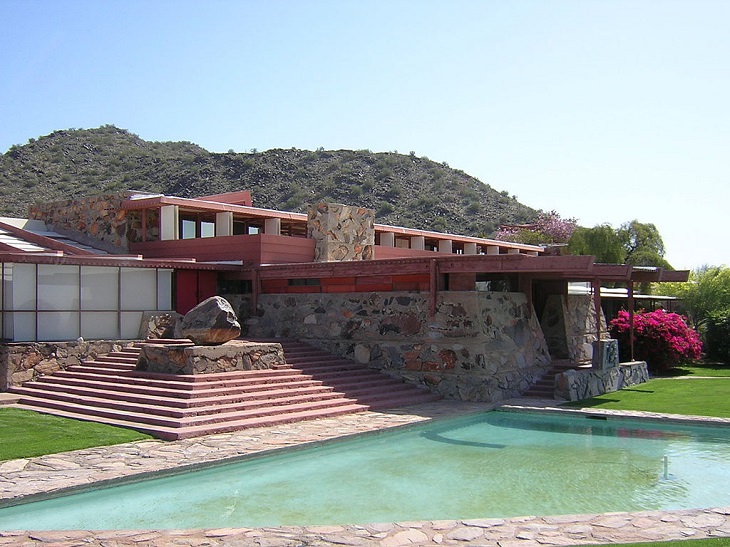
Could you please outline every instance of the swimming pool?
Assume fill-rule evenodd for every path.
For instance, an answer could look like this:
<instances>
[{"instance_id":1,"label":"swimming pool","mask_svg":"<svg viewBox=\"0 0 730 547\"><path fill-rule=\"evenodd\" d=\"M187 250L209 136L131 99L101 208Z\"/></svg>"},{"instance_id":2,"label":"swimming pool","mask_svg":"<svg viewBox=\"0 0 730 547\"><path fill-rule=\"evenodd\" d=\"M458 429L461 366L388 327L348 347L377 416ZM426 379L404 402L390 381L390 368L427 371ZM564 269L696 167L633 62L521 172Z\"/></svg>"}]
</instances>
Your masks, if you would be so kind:
<instances>
[{"instance_id":1,"label":"swimming pool","mask_svg":"<svg viewBox=\"0 0 730 547\"><path fill-rule=\"evenodd\" d=\"M494 517L722 506L729 504L730 431L726 428L662 425L615 419L605 420L522 413L490 412L464 418L451 419L242 461L192 472L0 509L0 529L121 529L241 527Z\"/></svg>"}]
</instances>

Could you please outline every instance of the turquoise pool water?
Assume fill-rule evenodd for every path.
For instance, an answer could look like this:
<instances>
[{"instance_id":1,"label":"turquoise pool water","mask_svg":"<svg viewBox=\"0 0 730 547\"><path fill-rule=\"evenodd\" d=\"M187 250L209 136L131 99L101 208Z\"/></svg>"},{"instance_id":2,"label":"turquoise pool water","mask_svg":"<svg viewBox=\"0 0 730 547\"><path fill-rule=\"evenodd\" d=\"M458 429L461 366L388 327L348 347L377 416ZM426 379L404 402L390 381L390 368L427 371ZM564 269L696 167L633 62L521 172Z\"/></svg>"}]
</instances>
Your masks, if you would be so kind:
<instances>
[{"instance_id":1,"label":"turquoise pool water","mask_svg":"<svg viewBox=\"0 0 730 547\"><path fill-rule=\"evenodd\" d=\"M134 529L244 527L495 517L730 506L730 428L695 427L522 413L490 412L469 417L447 420L285 452L191 472L0 509L0 529Z\"/></svg>"}]
</instances>

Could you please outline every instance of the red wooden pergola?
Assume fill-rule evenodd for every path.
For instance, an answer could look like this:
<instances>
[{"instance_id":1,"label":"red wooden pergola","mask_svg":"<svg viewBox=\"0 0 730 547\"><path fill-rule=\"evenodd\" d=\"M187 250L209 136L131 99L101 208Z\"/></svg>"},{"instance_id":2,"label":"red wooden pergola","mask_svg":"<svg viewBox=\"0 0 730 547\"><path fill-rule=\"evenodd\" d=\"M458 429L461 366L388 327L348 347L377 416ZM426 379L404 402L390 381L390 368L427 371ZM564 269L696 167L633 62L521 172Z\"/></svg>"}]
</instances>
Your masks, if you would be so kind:
<instances>
[{"instance_id":1,"label":"red wooden pergola","mask_svg":"<svg viewBox=\"0 0 730 547\"><path fill-rule=\"evenodd\" d=\"M624 283L628 290L628 310L633 320L634 306L634 284L648 282L676 282L687 281L690 272L665 270L661 268L596 263L594 256L531 256L519 254L503 255L456 255L348 262L327 262L244 266L232 276L238 279L251 280L253 307L257 306L259 295L263 293L361 292L399 290L416 290L429 293L431 316L435 313L438 292L450 288L461 290L473 285L478 274L504 274L516 277L518 290L525 293L531 306L534 283L545 281L573 282L587 282L591 284L596 314L597 340L602 338L600 315L600 287L607 283ZM293 280L317 280L316 284L297 283Z\"/></svg>"}]
</instances>

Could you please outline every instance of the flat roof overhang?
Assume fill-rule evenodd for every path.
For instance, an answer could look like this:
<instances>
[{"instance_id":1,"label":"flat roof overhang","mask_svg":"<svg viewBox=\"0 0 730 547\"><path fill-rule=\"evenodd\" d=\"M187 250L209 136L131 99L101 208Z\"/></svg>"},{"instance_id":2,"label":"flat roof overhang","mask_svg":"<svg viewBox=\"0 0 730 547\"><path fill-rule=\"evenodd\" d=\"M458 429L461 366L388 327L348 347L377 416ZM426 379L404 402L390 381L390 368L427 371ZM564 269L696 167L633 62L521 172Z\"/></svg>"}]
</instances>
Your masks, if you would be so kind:
<instances>
[{"instance_id":1,"label":"flat roof overhang","mask_svg":"<svg viewBox=\"0 0 730 547\"><path fill-rule=\"evenodd\" d=\"M535 256L520 254L496 255L457 255L343 262L319 262L244 266L240 272L249 278L254 272L262 278L273 279L289 278L294 279L346 276L401 275L431 273L434 269L440 273L503 273L524 274L535 279L553 279L569 281L625 282L634 281L684 281L688 279L689 271L666 271L659 268L635 268L629 265L596 264L592 255L568 256Z\"/></svg>"},{"instance_id":2,"label":"flat roof overhang","mask_svg":"<svg viewBox=\"0 0 730 547\"><path fill-rule=\"evenodd\" d=\"M68 255L60 252L0 252L0 263L23 263L65 265L99 266L172 269L230 271L237 271L241 269L241 265L233 264L202 262L197 262L193 259L169 259L165 260L153 259L146 259L139 255Z\"/></svg>"},{"instance_id":3,"label":"flat roof overhang","mask_svg":"<svg viewBox=\"0 0 730 547\"><path fill-rule=\"evenodd\" d=\"M122 202L122 209L129 210L141 210L171 205L177 205L181 210L195 212L208 213L231 212L245 217L262 219L273 218L278 218L282 220L306 224L308 220L308 214L281 211L234 204L195 198L183 198L172 196L154 195L136 197L127 199ZM407 237L422 237L433 240L450 240L457 243L473 243L484 246L493 246L538 254L544 252L543 248L539 246L467 236L374 223L375 232L385 232Z\"/></svg>"},{"instance_id":4,"label":"flat roof overhang","mask_svg":"<svg viewBox=\"0 0 730 547\"><path fill-rule=\"evenodd\" d=\"M279 218L283 220L293 220L307 223L307 214L287 212L233 204L197 199L158 195L158 196L131 198L123 201L121 207L126 210L140 210L160 207L170 205L175 205L187 211L207 212L211 213L230 212L254 218Z\"/></svg>"}]
</instances>

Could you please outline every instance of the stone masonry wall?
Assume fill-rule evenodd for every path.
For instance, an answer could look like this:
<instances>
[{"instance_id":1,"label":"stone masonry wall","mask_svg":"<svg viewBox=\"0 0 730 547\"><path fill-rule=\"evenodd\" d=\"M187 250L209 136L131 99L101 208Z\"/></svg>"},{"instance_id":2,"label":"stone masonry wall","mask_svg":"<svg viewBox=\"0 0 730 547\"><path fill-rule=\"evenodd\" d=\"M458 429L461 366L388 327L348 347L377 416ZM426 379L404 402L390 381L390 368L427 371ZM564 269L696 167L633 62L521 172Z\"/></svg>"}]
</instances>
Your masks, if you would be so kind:
<instances>
[{"instance_id":1,"label":"stone masonry wall","mask_svg":"<svg viewBox=\"0 0 730 547\"><path fill-rule=\"evenodd\" d=\"M596 316L593 298L589 295L567 295L566 320L567 345L569 350L570 357L574 362L591 361L593 353L593 344L596 340ZM608 338L605 316L600 309L601 335Z\"/></svg>"},{"instance_id":2,"label":"stone masonry wall","mask_svg":"<svg viewBox=\"0 0 730 547\"><path fill-rule=\"evenodd\" d=\"M401 292L361 294L336 294L260 295L257 313L252 316L248 307L248 300L226 296L237 309L245 337L292 337L415 383L424 385L448 398L472 401L497 401L521 394L546 370L550 361L545 341L534 313L523 293L465 292L440 292L434 318L429 317L429 295Z\"/></svg>"},{"instance_id":3,"label":"stone masonry wall","mask_svg":"<svg viewBox=\"0 0 730 547\"><path fill-rule=\"evenodd\" d=\"M87 240L91 243L111 251L127 251L129 241L142 241L142 225L140 212L121 209L121 204L127 197L126 193L119 193L37 204L30 207L29 214L30 219L43 220L48 225L59 232L77 236L80 241ZM148 218L148 239L155 238L158 230L156 218Z\"/></svg>"},{"instance_id":4,"label":"stone masonry wall","mask_svg":"<svg viewBox=\"0 0 730 547\"><path fill-rule=\"evenodd\" d=\"M133 345L133 341L86 341L81 340L70 342L40 342L10 343L0 345L0 391L5 391L11 386L16 386L39 377L79 364L87 359L92 359L101 354L117 351L123 347Z\"/></svg>"},{"instance_id":5,"label":"stone masonry wall","mask_svg":"<svg viewBox=\"0 0 730 547\"><path fill-rule=\"evenodd\" d=\"M567 358L576 363L591 361L593 353L593 344L596 340L596 320L593 298L589 295L553 295L548 298L542 318L541 323L552 356L556 358ZM607 333L605 316L601 310L601 333Z\"/></svg>"},{"instance_id":6,"label":"stone masonry wall","mask_svg":"<svg viewBox=\"0 0 730 547\"><path fill-rule=\"evenodd\" d=\"M645 361L623 363L605 370L593 369L569 370L556 376L555 383L555 397L571 401L580 400L619 390L626 387L646 382L649 378L648 369Z\"/></svg>"},{"instance_id":7,"label":"stone masonry wall","mask_svg":"<svg viewBox=\"0 0 730 547\"><path fill-rule=\"evenodd\" d=\"M318 203L308 211L308 237L315 240L315 262L367 260L372 259L375 245L374 210L330 203Z\"/></svg>"}]
</instances>

